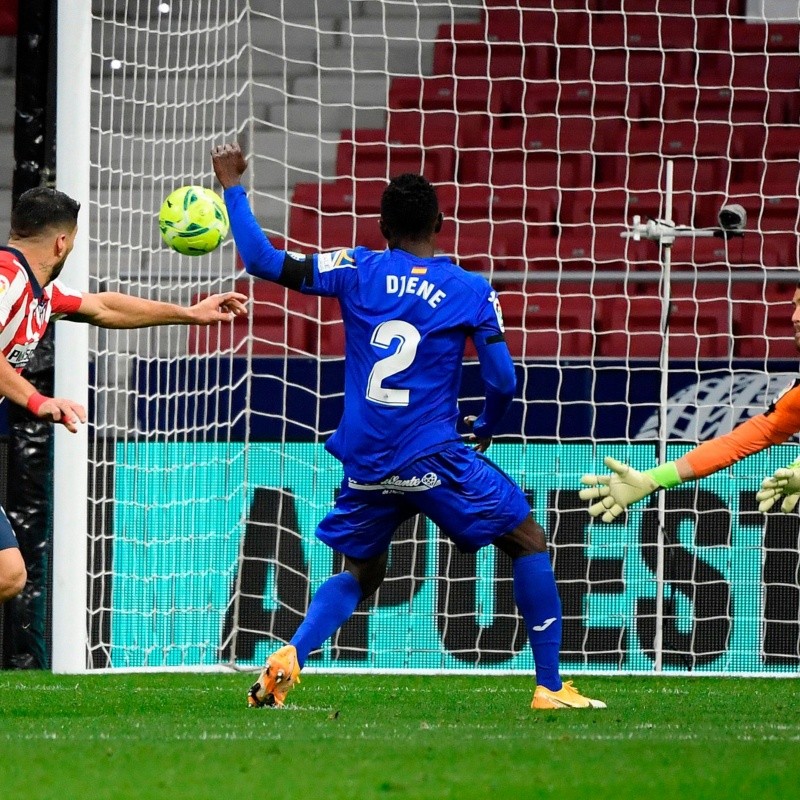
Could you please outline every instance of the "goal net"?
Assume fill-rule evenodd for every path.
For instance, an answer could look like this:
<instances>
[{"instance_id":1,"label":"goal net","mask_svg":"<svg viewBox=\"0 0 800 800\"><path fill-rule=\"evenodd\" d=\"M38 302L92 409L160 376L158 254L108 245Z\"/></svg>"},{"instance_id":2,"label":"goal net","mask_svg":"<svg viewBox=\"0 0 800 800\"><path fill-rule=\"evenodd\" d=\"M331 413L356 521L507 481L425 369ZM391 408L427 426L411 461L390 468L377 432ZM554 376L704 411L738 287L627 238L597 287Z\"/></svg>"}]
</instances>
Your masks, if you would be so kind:
<instances>
[{"instance_id":1,"label":"goal net","mask_svg":"<svg viewBox=\"0 0 800 800\"><path fill-rule=\"evenodd\" d=\"M794 445L773 448L711 478L639 504L617 525L593 524L578 496L580 474L601 471L606 454L646 469L761 412L797 374L790 301L797 281L800 13L767 20L770 4L697 0L401 0L241 0L93 1L90 233L92 286L187 304L207 293L239 287L252 297L250 319L211 329L168 328L93 334L87 668L255 667L293 634L319 584L340 568L340 559L314 537L315 526L333 504L343 473L323 446L343 410L344 333L336 304L246 279L230 239L214 254L192 259L169 251L159 240L156 218L163 197L184 184L214 185L208 150L237 138L249 153L249 200L276 245L305 252L383 245L377 223L381 190L391 175L419 170L435 183L446 221L438 245L466 268L484 273L501 293L508 345L517 365L518 393L489 454L528 494L535 517L548 531L564 612L562 660L566 670L797 674L800 665L799 525L797 515L759 515L754 496L762 478L795 459ZM534 666L513 600L510 562L491 550L462 554L421 517L399 528L392 545L386 582L308 665L344 669L529 671ZM621 236L634 218L664 219L665 161L674 163L673 222L699 229L717 227L720 207L737 202L748 212L744 237L685 237L667 248ZM482 386L474 354L467 353L462 392L464 414L479 410Z\"/></svg>"}]
</instances>

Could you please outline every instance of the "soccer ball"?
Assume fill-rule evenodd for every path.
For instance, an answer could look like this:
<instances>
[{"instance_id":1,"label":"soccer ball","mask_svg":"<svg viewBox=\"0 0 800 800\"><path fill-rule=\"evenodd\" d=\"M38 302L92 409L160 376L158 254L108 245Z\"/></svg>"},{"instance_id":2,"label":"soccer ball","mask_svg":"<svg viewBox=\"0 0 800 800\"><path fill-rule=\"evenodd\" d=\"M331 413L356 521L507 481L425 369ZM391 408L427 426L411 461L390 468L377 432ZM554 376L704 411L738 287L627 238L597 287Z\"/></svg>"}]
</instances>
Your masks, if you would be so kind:
<instances>
[{"instance_id":1,"label":"soccer ball","mask_svg":"<svg viewBox=\"0 0 800 800\"><path fill-rule=\"evenodd\" d=\"M227 234L229 225L228 215L222 199L214 192L199 186L185 186L174 191L164 201L159 214L159 226L162 237L167 244L176 251L185 255L195 256L209 253L218 247Z\"/></svg>"}]
</instances>

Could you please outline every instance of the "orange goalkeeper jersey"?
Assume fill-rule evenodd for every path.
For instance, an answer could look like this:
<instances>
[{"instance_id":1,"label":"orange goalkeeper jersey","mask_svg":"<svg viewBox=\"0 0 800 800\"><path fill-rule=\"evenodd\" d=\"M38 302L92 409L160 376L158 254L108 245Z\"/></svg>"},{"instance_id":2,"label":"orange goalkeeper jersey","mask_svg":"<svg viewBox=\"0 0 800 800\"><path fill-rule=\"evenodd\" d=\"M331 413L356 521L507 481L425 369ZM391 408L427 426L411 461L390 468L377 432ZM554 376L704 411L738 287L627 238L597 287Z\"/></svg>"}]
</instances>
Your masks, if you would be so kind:
<instances>
[{"instance_id":1,"label":"orange goalkeeper jersey","mask_svg":"<svg viewBox=\"0 0 800 800\"><path fill-rule=\"evenodd\" d=\"M729 433L706 442L687 453L685 457L693 471L696 479L703 478L752 454L763 450L772 445L784 442L796 433L800 432L800 379L776 399L766 412L750 419L739 425Z\"/></svg>"}]
</instances>

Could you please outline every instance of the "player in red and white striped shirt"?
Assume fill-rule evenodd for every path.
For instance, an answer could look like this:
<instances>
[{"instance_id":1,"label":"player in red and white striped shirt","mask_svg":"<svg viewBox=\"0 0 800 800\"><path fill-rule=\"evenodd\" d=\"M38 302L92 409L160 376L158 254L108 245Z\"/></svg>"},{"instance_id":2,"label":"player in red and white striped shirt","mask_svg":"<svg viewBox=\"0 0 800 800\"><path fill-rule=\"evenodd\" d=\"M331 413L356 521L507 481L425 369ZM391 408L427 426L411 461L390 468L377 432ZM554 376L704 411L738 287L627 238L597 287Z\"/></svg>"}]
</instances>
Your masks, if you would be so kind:
<instances>
[{"instance_id":1,"label":"player in red and white striped shirt","mask_svg":"<svg viewBox=\"0 0 800 800\"><path fill-rule=\"evenodd\" d=\"M43 396L20 374L30 359L50 320L63 317L107 328L137 328L170 324L205 325L231 320L234 316L246 314L245 295L233 292L213 295L190 307L158 302L113 292L83 293L69 289L57 280L73 247L77 231L79 204L64 193L48 188L35 188L21 195L12 212L11 231L7 247L0 247L0 396L29 409L38 418L62 424L73 433L86 419L85 408L70 399ZM0 603L18 594L26 582L26 570L13 530L4 511L0 507Z\"/></svg>"}]
</instances>

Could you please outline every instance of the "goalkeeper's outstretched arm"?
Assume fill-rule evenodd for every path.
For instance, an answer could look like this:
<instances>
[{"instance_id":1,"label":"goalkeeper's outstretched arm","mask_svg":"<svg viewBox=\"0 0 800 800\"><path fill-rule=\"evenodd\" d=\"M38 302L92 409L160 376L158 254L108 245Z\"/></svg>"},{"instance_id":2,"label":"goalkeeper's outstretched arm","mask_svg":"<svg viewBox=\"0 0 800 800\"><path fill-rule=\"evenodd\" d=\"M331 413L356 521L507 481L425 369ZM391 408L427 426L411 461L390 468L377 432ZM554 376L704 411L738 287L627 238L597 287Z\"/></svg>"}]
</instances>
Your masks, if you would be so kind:
<instances>
[{"instance_id":1,"label":"goalkeeper's outstretched arm","mask_svg":"<svg viewBox=\"0 0 800 800\"><path fill-rule=\"evenodd\" d=\"M765 413L747 420L729 433L701 444L677 460L668 462L642 473L608 456L604 462L611 471L610 475L583 475L582 482L586 487L579 492L582 499L593 501L588 513L609 523L618 517L633 503L660 489L668 489L686 482L703 478L770 446L784 442L800 430L800 385L796 385L778 399ZM761 511L766 511L782 496L786 498L782 506L784 511L792 510L800 497L800 465L796 464L766 479L758 496ZM793 494L799 497L790 503Z\"/></svg>"}]
</instances>

